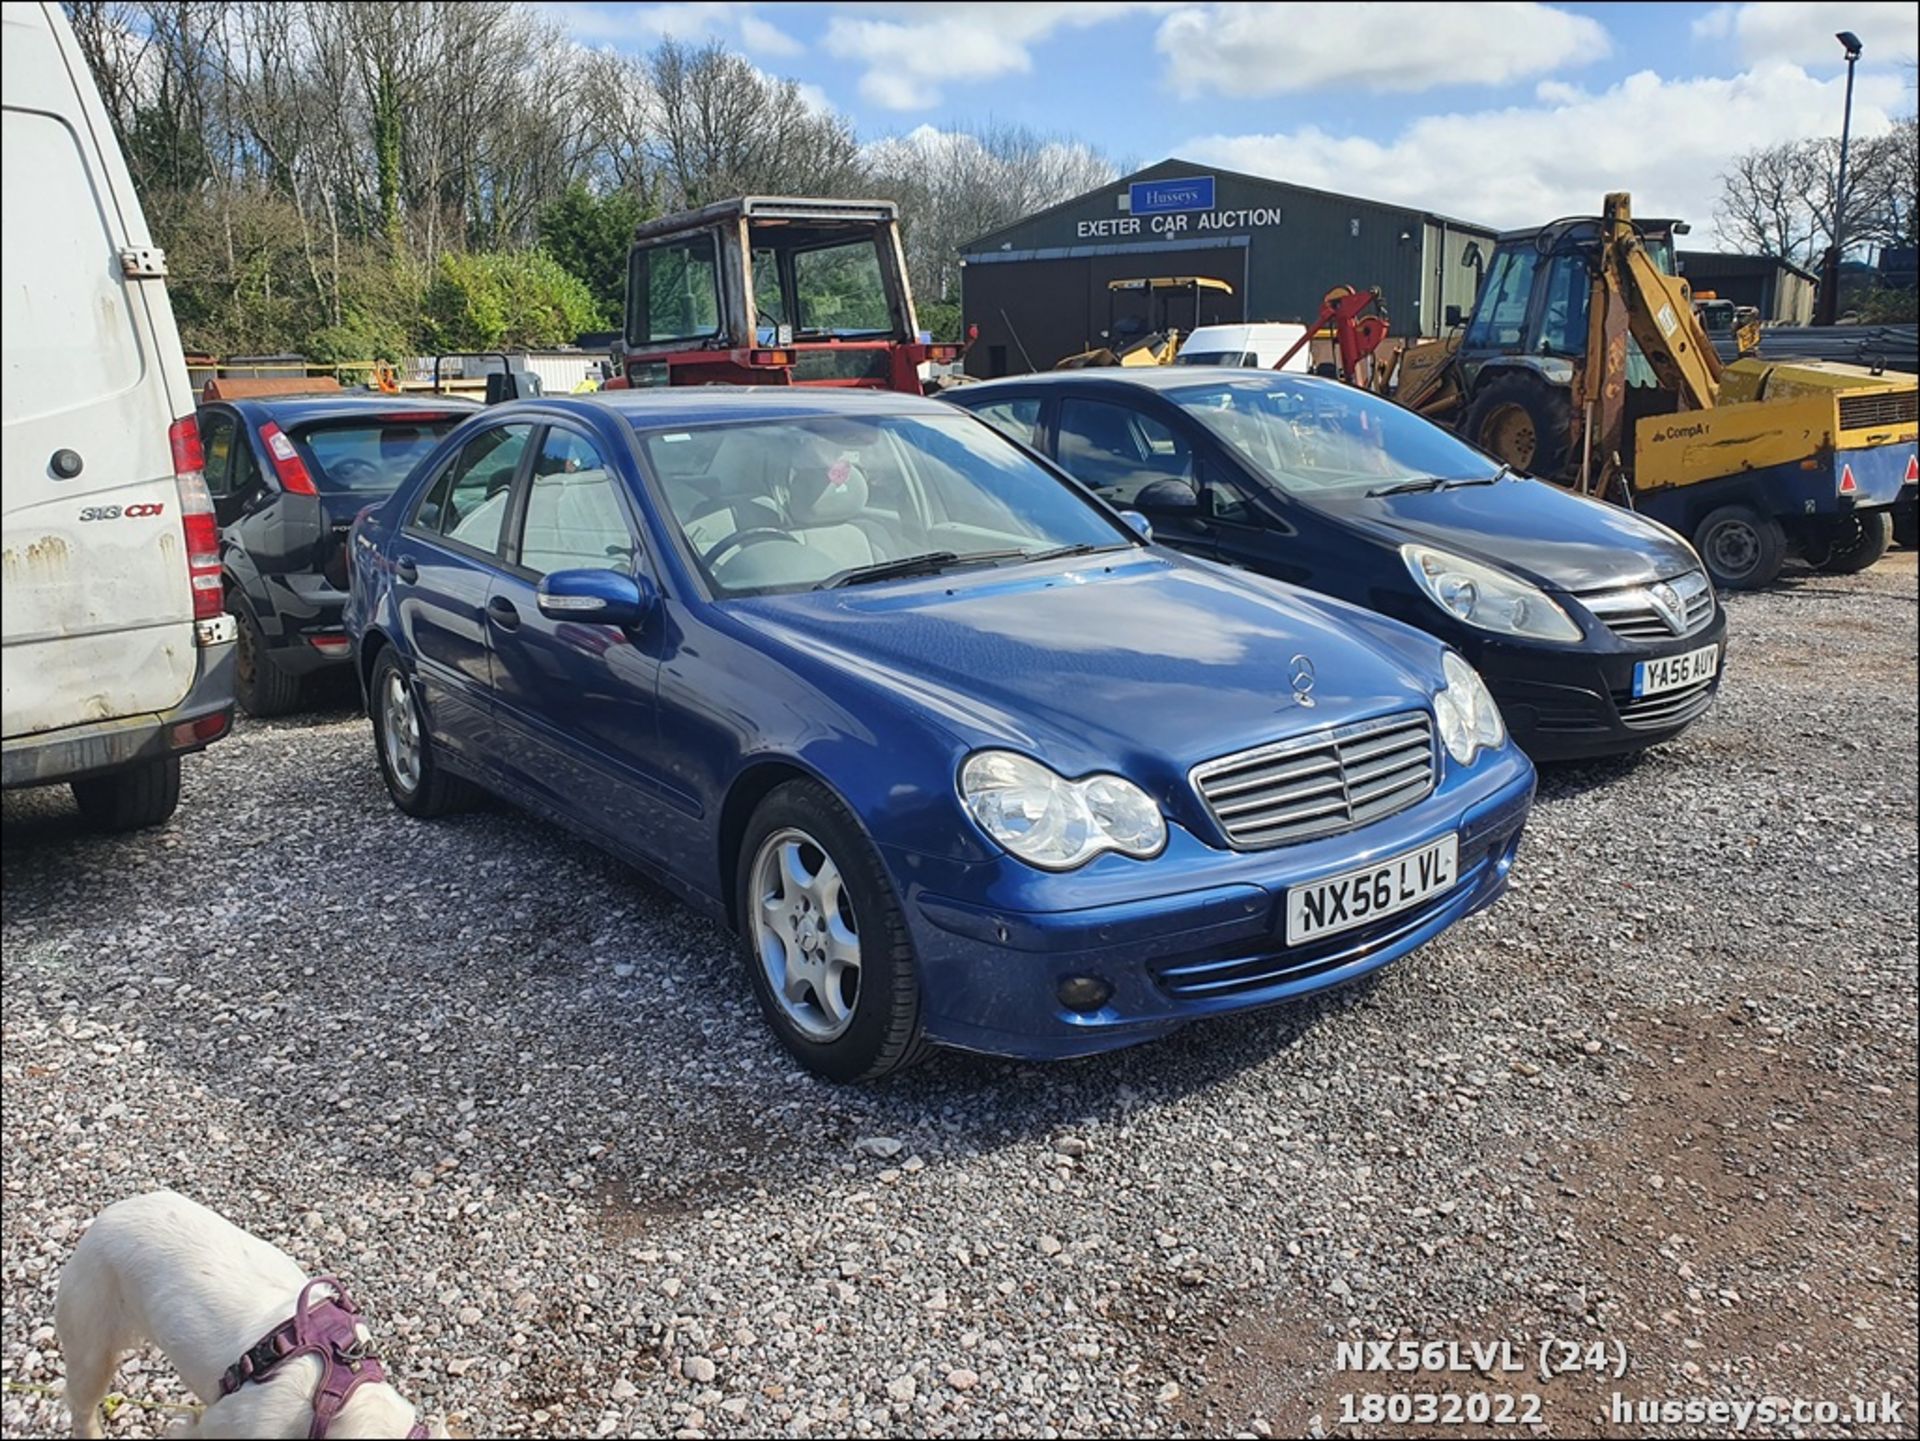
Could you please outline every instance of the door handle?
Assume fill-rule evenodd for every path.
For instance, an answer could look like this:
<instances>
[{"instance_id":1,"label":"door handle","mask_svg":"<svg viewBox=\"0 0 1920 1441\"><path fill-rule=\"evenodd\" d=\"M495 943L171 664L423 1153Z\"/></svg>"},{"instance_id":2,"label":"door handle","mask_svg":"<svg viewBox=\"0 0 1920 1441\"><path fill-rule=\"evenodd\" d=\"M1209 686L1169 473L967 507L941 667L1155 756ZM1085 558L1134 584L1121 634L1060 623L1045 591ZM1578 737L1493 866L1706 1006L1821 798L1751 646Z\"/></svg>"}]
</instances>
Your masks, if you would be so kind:
<instances>
[{"instance_id":1,"label":"door handle","mask_svg":"<svg viewBox=\"0 0 1920 1441\"><path fill-rule=\"evenodd\" d=\"M401 582L410 584L416 582L418 578L418 568L413 558L407 555L403 555L396 558L394 568L396 578Z\"/></svg>"},{"instance_id":2,"label":"door handle","mask_svg":"<svg viewBox=\"0 0 1920 1441\"><path fill-rule=\"evenodd\" d=\"M520 624L519 613L511 601L505 596L496 595L489 598L487 605L488 616L503 630L512 631L517 629Z\"/></svg>"}]
</instances>

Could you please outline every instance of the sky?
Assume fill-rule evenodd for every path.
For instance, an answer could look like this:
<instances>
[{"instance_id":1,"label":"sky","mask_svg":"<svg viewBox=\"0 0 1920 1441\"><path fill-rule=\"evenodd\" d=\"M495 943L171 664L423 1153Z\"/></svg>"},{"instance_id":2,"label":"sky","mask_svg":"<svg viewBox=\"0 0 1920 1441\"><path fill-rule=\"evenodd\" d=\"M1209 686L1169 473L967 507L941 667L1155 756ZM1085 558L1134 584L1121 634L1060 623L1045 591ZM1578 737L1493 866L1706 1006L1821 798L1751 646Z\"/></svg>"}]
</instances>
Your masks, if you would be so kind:
<instances>
[{"instance_id":1,"label":"sky","mask_svg":"<svg viewBox=\"0 0 1920 1441\"><path fill-rule=\"evenodd\" d=\"M1637 212L1690 218L1697 239L1714 240L1711 210L1730 156L1761 145L1840 132L1847 67L1835 31L1852 30L1863 42L1853 105L1853 134L1872 135L1913 110L1920 0L1859 0L1855 3L1473 4L1141 3L812 3L548 4L579 43L643 51L665 36L726 42L767 72L799 81L812 103L844 113L865 141L998 122L1089 141L1131 169L1172 156L1368 198L1400 202L1503 228L1596 211L1606 190L1631 190Z\"/></svg>"}]
</instances>

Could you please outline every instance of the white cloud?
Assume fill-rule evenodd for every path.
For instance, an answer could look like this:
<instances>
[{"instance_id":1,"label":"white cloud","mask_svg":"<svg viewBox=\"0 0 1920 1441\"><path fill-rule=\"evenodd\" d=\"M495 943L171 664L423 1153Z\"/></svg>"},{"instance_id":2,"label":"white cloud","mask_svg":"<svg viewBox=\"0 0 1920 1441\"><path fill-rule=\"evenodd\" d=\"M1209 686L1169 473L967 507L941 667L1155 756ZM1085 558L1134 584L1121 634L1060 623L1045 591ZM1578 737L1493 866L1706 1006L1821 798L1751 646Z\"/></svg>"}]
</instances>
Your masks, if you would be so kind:
<instances>
[{"instance_id":1,"label":"white cloud","mask_svg":"<svg viewBox=\"0 0 1920 1441\"><path fill-rule=\"evenodd\" d=\"M728 40L749 52L773 56L789 56L805 50L801 42L755 12L754 5L713 0L694 0L690 3L647 5L572 3L550 3L541 7L563 25L574 38L583 42L650 45L668 37L697 43L714 39Z\"/></svg>"},{"instance_id":2,"label":"white cloud","mask_svg":"<svg viewBox=\"0 0 1920 1441\"><path fill-rule=\"evenodd\" d=\"M1844 64L1844 52L1834 37L1838 31L1853 31L1863 42L1862 66L1913 61L1920 46L1920 5L1907 0L1806 0L1792 4L1756 3L1718 4L1691 23L1695 41L1715 45L1731 44L1736 60L1747 64L1776 61L1825 69Z\"/></svg>"},{"instance_id":3,"label":"white cloud","mask_svg":"<svg viewBox=\"0 0 1920 1441\"><path fill-rule=\"evenodd\" d=\"M1530 106L1418 116L1385 142L1333 135L1313 125L1288 133L1208 136L1189 141L1175 152L1192 159L1328 190L1419 207L1504 228L1543 223L1562 215L1595 213L1605 191L1628 190L1640 214L1679 216L1694 222L1696 241L1710 240L1720 176L1734 155L1749 148L1839 131L1843 79L1817 79L1795 66L1772 63L1731 78L1664 79L1652 71L1636 72L1601 93L1545 81ZM1862 75L1855 92L1854 135L1878 134L1904 108L1898 75Z\"/></svg>"},{"instance_id":4,"label":"white cloud","mask_svg":"<svg viewBox=\"0 0 1920 1441\"><path fill-rule=\"evenodd\" d=\"M1156 40L1174 89L1184 96L1215 94L1246 97L1350 87L1379 92L1410 92L1448 85L1495 85L1598 59L1610 52L1609 34L1596 20L1547 5L1486 1L1468 5L1357 4L1337 7L1296 3L1187 5L1162 20Z\"/></svg>"},{"instance_id":5,"label":"white cloud","mask_svg":"<svg viewBox=\"0 0 1920 1441\"><path fill-rule=\"evenodd\" d=\"M977 3L926 7L868 6L862 14L837 14L829 23L823 43L830 55L866 63L859 82L861 94L874 105L901 111L931 108L943 102L943 82L976 81L1032 71L1031 46L1064 28L1085 28L1134 12L1170 9L1170 4L1145 0L1141 3ZM906 13L913 19L866 18Z\"/></svg>"}]
</instances>

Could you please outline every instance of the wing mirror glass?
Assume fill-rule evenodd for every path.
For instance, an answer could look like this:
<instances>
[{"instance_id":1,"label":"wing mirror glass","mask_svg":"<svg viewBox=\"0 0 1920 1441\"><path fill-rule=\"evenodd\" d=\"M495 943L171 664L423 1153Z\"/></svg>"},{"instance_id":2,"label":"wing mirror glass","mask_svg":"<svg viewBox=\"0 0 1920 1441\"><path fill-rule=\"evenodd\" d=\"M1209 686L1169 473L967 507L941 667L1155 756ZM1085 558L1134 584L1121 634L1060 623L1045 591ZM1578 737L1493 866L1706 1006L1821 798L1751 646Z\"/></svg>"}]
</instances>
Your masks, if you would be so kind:
<instances>
[{"instance_id":1,"label":"wing mirror glass","mask_svg":"<svg viewBox=\"0 0 1920 1441\"><path fill-rule=\"evenodd\" d=\"M649 577L636 577L605 569L592 568L553 572L542 579L537 588L537 604L541 615L556 621L572 620L625 627L638 626L658 602L658 591Z\"/></svg>"},{"instance_id":2,"label":"wing mirror glass","mask_svg":"<svg viewBox=\"0 0 1920 1441\"><path fill-rule=\"evenodd\" d=\"M1464 323L1464 315L1462 309L1458 304L1448 304L1444 310L1444 322L1449 328L1458 327Z\"/></svg>"}]
</instances>

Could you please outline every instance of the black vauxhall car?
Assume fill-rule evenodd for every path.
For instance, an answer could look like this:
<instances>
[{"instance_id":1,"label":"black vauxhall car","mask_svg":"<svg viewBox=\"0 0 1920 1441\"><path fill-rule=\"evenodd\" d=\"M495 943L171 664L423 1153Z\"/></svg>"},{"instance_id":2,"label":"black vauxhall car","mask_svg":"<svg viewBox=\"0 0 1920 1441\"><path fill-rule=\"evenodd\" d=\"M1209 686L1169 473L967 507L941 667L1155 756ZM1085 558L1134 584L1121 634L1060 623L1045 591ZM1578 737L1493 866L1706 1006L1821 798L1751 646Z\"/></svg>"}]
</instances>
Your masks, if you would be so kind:
<instances>
[{"instance_id":1,"label":"black vauxhall car","mask_svg":"<svg viewBox=\"0 0 1920 1441\"><path fill-rule=\"evenodd\" d=\"M1628 511L1514 474L1449 432L1389 402L1331 379L1270 371L1144 367L1045 373L963 387L944 396L1042 453L1114 505L1145 514L1159 543L1345 599L1424 629L1458 649L1482 673L1515 737L1536 760L1579 758L1633 751L1672 737L1710 708L1720 681L1727 623L1699 558L1678 534Z\"/></svg>"},{"instance_id":2,"label":"black vauxhall car","mask_svg":"<svg viewBox=\"0 0 1920 1441\"><path fill-rule=\"evenodd\" d=\"M345 537L359 510L384 500L452 428L479 408L471 401L442 395L411 397L345 392L207 401L197 410L207 482L221 527L221 556L227 608L238 623L234 692L241 707L255 717L279 715L298 707L307 676L349 663L350 645L340 623L346 584Z\"/></svg>"}]
</instances>

